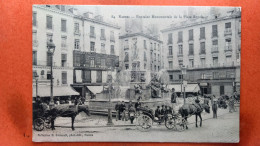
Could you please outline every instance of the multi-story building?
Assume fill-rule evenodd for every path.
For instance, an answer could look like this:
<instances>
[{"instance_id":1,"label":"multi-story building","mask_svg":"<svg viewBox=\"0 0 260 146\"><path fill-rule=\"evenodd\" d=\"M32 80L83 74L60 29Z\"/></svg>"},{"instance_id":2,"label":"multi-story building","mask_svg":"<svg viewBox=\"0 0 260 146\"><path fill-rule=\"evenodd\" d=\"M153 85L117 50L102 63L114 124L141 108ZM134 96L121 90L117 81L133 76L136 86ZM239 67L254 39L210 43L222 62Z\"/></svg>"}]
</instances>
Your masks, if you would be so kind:
<instances>
[{"instance_id":1,"label":"multi-story building","mask_svg":"<svg viewBox=\"0 0 260 146\"><path fill-rule=\"evenodd\" d=\"M161 41L155 37L139 32L141 33L126 33L125 35L121 35L120 38L120 46L122 46L121 51L120 59L123 65L123 69L127 70L132 71L131 80L131 82L145 82L149 83L151 74L155 73L161 70L162 68L163 63L162 58L162 41Z\"/></svg>"},{"instance_id":2,"label":"multi-story building","mask_svg":"<svg viewBox=\"0 0 260 146\"><path fill-rule=\"evenodd\" d=\"M55 51L53 55L53 74L54 96L63 96L78 95L78 93L73 90L70 85L73 83L73 63L72 65L73 57L73 42L74 36L72 35L74 31L70 26L74 24L73 15L68 8L64 6L44 5L33 5L33 28L32 32L33 40L33 77L35 77L36 73L39 77L38 82L38 96L50 97L50 83L51 75L50 71L51 59L51 54L48 50L47 43L52 39L55 44ZM33 96L36 97L36 90L34 85L33 88ZM33 81L35 86L35 78ZM66 91L68 92L61 92Z\"/></svg>"},{"instance_id":3,"label":"multi-story building","mask_svg":"<svg viewBox=\"0 0 260 146\"><path fill-rule=\"evenodd\" d=\"M240 43L241 39L240 35L241 31L241 16L239 10L233 10L228 13L205 18L197 19L193 19L174 24L170 27L162 30L165 46L165 57L165 63L168 70L170 80L172 84L180 84L182 79L181 71L181 67L185 67L187 70L187 74L182 78L190 83L199 83L201 90L204 94L213 94L218 96L223 94L230 95L236 90L240 91Z\"/></svg>"},{"instance_id":4,"label":"multi-story building","mask_svg":"<svg viewBox=\"0 0 260 146\"><path fill-rule=\"evenodd\" d=\"M50 96L50 80L51 76L50 73L51 55L48 51L47 47L47 43L52 39L56 47L53 57L53 74L54 96L62 96L79 95L85 97L88 92L92 95L102 92L107 80L108 72L112 71L111 75L114 79L116 75L116 68L119 64L119 51L118 47L119 43L119 29L121 28L116 25L104 22L102 16L98 15L94 17L93 13L89 12L80 15L73 6L53 5L33 5L33 71L34 75L38 74L40 77L38 81L39 83L38 91L40 96ZM33 91L36 91L35 86Z\"/></svg>"},{"instance_id":5,"label":"multi-story building","mask_svg":"<svg viewBox=\"0 0 260 146\"><path fill-rule=\"evenodd\" d=\"M116 79L116 75L117 67L119 67L119 51L118 47L119 43L118 37L120 28L116 25L108 23L104 21L102 16L100 15L93 17L93 13L87 12L82 15L74 15L74 34L73 63L74 70L73 79L73 87L85 97L87 92L90 96L102 92L107 84L108 79L107 78L108 76L112 76L112 79Z\"/></svg>"}]
</instances>

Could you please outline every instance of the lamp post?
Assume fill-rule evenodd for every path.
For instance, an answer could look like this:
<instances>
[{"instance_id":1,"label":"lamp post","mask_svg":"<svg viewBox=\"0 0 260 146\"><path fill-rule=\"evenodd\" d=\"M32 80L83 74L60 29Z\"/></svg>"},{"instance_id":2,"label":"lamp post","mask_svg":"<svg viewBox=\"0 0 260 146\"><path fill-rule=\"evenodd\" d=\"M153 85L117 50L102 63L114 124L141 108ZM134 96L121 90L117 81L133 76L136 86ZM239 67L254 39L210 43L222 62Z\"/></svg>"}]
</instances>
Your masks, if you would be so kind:
<instances>
[{"instance_id":1,"label":"lamp post","mask_svg":"<svg viewBox=\"0 0 260 146\"><path fill-rule=\"evenodd\" d=\"M186 99L185 95L186 97L185 89L184 82L183 78L186 73L186 69L185 66L182 66L181 69L181 77L182 75L181 80L181 94L183 95L184 101L184 105L186 101ZM182 87L183 85L184 87L184 92L183 94ZM185 83L186 83L186 82L185 81Z\"/></svg>"},{"instance_id":2,"label":"lamp post","mask_svg":"<svg viewBox=\"0 0 260 146\"><path fill-rule=\"evenodd\" d=\"M114 125L112 121L112 117L111 106L111 96L112 82L113 78L112 80L112 73L109 69L108 74L108 88L109 100L108 115L108 120L107 125L110 126Z\"/></svg>"},{"instance_id":3,"label":"lamp post","mask_svg":"<svg viewBox=\"0 0 260 146\"><path fill-rule=\"evenodd\" d=\"M36 73L34 77L35 77L36 85L36 99L38 96L38 79L39 75Z\"/></svg>"},{"instance_id":4,"label":"lamp post","mask_svg":"<svg viewBox=\"0 0 260 146\"><path fill-rule=\"evenodd\" d=\"M51 62L50 66L51 72L51 84L50 88L51 86L50 91L50 105L54 105L53 94L53 57L56 45L55 47L55 44L54 44L52 39L49 39L51 40L47 42L48 53L52 54L51 55Z\"/></svg>"}]
</instances>

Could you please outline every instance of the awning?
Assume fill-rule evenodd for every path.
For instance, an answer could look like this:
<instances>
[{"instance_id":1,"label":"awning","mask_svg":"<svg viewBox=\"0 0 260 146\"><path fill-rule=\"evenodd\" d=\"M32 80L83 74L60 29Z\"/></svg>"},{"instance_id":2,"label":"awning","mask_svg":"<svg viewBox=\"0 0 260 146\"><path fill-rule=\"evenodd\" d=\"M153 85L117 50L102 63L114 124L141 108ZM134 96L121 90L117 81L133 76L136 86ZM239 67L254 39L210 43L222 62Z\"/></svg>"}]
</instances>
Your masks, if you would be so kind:
<instances>
[{"instance_id":1,"label":"awning","mask_svg":"<svg viewBox=\"0 0 260 146\"><path fill-rule=\"evenodd\" d=\"M187 86L185 88L185 92L190 92L195 93L199 91L200 89L200 88L198 84L187 84ZM171 91L173 87L174 89L175 87L175 92L181 92L181 85L179 84L177 85L169 85L166 87L170 89ZM184 87L182 87L182 91L184 91Z\"/></svg>"},{"instance_id":2,"label":"awning","mask_svg":"<svg viewBox=\"0 0 260 146\"><path fill-rule=\"evenodd\" d=\"M79 93L75 91L72 87L68 86L54 86L53 89L53 96L66 96L75 95L79 95ZM38 86L38 96L43 97L50 97L50 86ZM36 97L36 88L37 87L33 86L33 97Z\"/></svg>"},{"instance_id":3,"label":"awning","mask_svg":"<svg viewBox=\"0 0 260 146\"><path fill-rule=\"evenodd\" d=\"M97 93L101 93L103 90L103 86L87 86L87 87L95 96Z\"/></svg>"}]
</instances>

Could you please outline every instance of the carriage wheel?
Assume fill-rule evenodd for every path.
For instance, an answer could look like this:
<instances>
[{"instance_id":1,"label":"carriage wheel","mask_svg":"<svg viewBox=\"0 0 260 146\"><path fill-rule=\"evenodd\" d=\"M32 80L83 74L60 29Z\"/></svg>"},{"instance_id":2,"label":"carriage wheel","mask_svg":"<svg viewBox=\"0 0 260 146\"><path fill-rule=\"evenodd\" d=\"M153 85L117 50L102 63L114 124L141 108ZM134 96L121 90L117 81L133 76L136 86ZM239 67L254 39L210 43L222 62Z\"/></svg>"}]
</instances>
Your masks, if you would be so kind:
<instances>
[{"instance_id":1,"label":"carriage wheel","mask_svg":"<svg viewBox=\"0 0 260 146\"><path fill-rule=\"evenodd\" d=\"M38 118L33 121L33 126L36 131L42 131L44 128L44 123L45 123L43 119L42 118Z\"/></svg>"},{"instance_id":2,"label":"carriage wheel","mask_svg":"<svg viewBox=\"0 0 260 146\"><path fill-rule=\"evenodd\" d=\"M175 130L180 132L186 130L187 122L184 118L180 117L177 117L179 118L175 119L176 124L175 125Z\"/></svg>"},{"instance_id":3,"label":"carriage wheel","mask_svg":"<svg viewBox=\"0 0 260 146\"><path fill-rule=\"evenodd\" d=\"M45 126L47 129L51 129L51 121L50 117L47 117L45 120Z\"/></svg>"},{"instance_id":4,"label":"carriage wheel","mask_svg":"<svg viewBox=\"0 0 260 146\"><path fill-rule=\"evenodd\" d=\"M171 130L175 128L176 128L176 120L173 118L167 118L165 124L166 127Z\"/></svg>"},{"instance_id":5,"label":"carriage wheel","mask_svg":"<svg viewBox=\"0 0 260 146\"><path fill-rule=\"evenodd\" d=\"M152 128L153 121L149 116L145 115L140 115L137 119L137 125L136 125L138 129L138 130L142 131L146 131L150 130L151 126Z\"/></svg>"}]
</instances>

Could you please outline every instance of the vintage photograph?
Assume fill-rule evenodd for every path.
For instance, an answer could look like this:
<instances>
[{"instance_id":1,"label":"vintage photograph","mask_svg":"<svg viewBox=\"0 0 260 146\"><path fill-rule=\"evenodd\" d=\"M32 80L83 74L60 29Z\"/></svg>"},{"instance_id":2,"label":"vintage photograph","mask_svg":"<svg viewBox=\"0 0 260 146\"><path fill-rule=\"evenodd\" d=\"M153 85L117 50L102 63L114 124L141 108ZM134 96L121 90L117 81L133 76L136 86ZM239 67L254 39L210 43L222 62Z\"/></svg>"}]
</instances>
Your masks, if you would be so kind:
<instances>
[{"instance_id":1,"label":"vintage photograph","mask_svg":"<svg viewBox=\"0 0 260 146\"><path fill-rule=\"evenodd\" d=\"M91 141L102 142L214 142L239 143L240 82L241 42L241 7L213 7L205 6L201 7L181 6L161 6L71 5L32 5L32 70L33 74L32 87L32 101L33 107L32 124L34 142L87 142Z\"/></svg>"}]
</instances>

